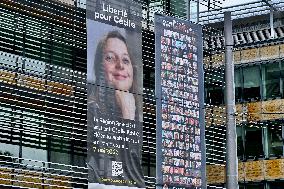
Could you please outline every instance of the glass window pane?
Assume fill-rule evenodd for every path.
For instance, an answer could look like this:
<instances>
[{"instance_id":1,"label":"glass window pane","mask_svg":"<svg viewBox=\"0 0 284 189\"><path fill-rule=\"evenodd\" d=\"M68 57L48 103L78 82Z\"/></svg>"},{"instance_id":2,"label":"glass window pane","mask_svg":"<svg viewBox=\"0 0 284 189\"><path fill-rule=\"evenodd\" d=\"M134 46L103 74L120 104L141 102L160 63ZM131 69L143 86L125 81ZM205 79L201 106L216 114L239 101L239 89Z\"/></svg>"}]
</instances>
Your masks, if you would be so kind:
<instances>
[{"instance_id":1,"label":"glass window pane","mask_svg":"<svg viewBox=\"0 0 284 189\"><path fill-rule=\"evenodd\" d=\"M243 138L243 127L238 127L236 128L237 130L237 153L238 159L243 159L244 155L244 151Z\"/></svg>"},{"instance_id":2,"label":"glass window pane","mask_svg":"<svg viewBox=\"0 0 284 189\"><path fill-rule=\"evenodd\" d=\"M281 64L280 75L281 73L281 88L282 86L281 90L282 98L284 95L284 61L282 61Z\"/></svg>"},{"instance_id":3,"label":"glass window pane","mask_svg":"<svg viewBox=\"0 0 284 189\"><path fill-rule=\"evenodd\" d=\"M47 137L46 132L44 126L44 116L36 113L25 111L23 111L21 117L22 115L21 121L22 119L22 122L20 126L21 129L24 129L22 133L21 139L24 146L32 146L36 148L38 147L45 148L47 145Z\"/></svg>"},{"instance_id":4,"label":"glass window pane","mask_svg":"<svg viewBox=\"0 0 284 189\"><path fill-rule=\"evenodd\" d=\"M187 13L186 7L185 5L187 4L185 0L170 0L170 12L175 15L181 17L186 17L186 13Z\"/></svg>"},{"instance_id":5,"label":"glass window pane","mask_svg":"<svg viewBox=\"0 0 284 189\"><path fill-rule=\"evenodd\" d=\"M206 102L211 104L214 105L219 105L224 103L223 98L224 100L222 87L210 87L209 89L208 87L207 94L207 98Z\"/></svg>"},{"instance_id":6,"label":"glass window pane","mask_svg":"<svg viewBox=\"0 0 284 189\"><path fill-rule=\"evenodd\" d=\"M284 182L282 181L271 181L273 182L269 182L270 188L271 189L283 189L284 187Z\"/></svg>"},{"instance_id":7,"label":"glass window pane","mask_svg":"<svg viewBox=\"0 0 284 189\"><path fill-rule=\"evenodd\" d=\"M249 183L247 184L246 185L246 189L264 189L264 183Z\"/></svg>"},{"instance_id":8,"label":"glass window pane","mask_svg":"<svg viewBox=\"0 0 284 189\"><path fill-rule=\"evenodd\" d=\"M259 157L264 155L262 140L262 130L263 129L254 127L250 128L251 127L247 128L249 127L246 128L245 139L245 151L247 159L251 159L255 157Z\"/></svg>"},{"instance_id":9,"label":"glass window pane","mask_svg":"<svg viewBox=\"0 0 284 189\"><path fill-rule=\"evenodd\" d=\"M277 62L275 63L271 63L263 66L262 72L263 78L263 97L264 99L271 98L281 97L280 90L280 78L279 63Z\"/></svg>"},{"instance_id":10,"label":"glass window pane","mask_svg":"<svg viewBox=\"0 0 284 189\"><path fill-rule=\"evenodd\" d=\"M236 102L239 102L241 100L242 90L242 76L241 69L239 68L237 69L235 69L235 74L234 72L235 80L235 98Z\"/></svg>"},{"instance_id":11,"label":"glass window pane","mask_svg":"<svg viewBox=\"0 0 284 189\"><path fill-rule=\"evenodd\" d=\"M198 10L199 2L192 1L191 0L189 4L190 6L190 21L193 22L197 23L198 21Z\"/></svg>"},{"instance_id":12,"label":"glass window pane","mask_svg":"<svg viewBox=\"0 0 284 189\"><path fill-rule=\"evenodd\" d=\"M17 145L10 144L4 143L0 143L0 167L4 166L5 167L13 167L15 162L19 161L18 160L17 158L19 157L19 146Z\"/></svg>"},{"instance_id":13,"label":"glass window pane","mask_svg":"<svg viewBox=\"0 0 284 189\"><path fill-rule=\"evenodd\" d=\"M244 98L245 100L258 99L260 98L260 71L259 66L253 66L251 67L247 67L243 68L244 86L243 92Z\"/></svg>"},{"instance_id":14,"label":"glass window pane","mask_svg":"<svg viewBox=\"0 0 284 189\"><path fill-rule=\"evenodd\" d=\"M26 159L21 162L23 163L32 166L39 167L41 167L45 164L42 162L36 162L39 161L43 161L47 162L47 151L43 149L39 149L28 147L23 146L22 149L22 158L24 158Z\"/></svg>"},{"instance_id":15,"label":"glass window pane","mask_svg":"<svg viewBox=\"0 0 284 189\"><path fill-rule=\"evenodd\" d=\"M280 125L276 125L272 124L274 125L269 125L268 130L269 137L268 138L269 154L271 157L282 156L283 156L283 145L282 130L282 126Z\"/></svg>"},{"instance_id":16,"label":"glass window pane","mask_svg":"<svg viewBox=\"0 0 284 189\"><path fill-rule=\"evenodd\" d=\"M66 166L65 166L61 164L70 165L71 163L71 158L70 154L66 153L58 152L54 151L50 151L50 161L54 163L57 163L55 164L50 164L50 167L58 169L64 169L62 170L66 169ZM58 163L60 164L57 164Z\"/></svg>"},{"instance_id":17,"label":"glass window pane","mask_svg":"<svg viewBox=\"0 0 284 189\"><path fill-rule=\"evenodd\" d=\"M17 145L2 143L0 143L0 153L1 157L3 155L8 156L19 157L19 146Z\"/></svg>"},{"instance_id":18,"label":"glass window pane","mask_svg":"<svg viewBox=\"0 0 284 189\"><path fill-rule=\"evenodd\" d=\"M215 69L217 70L211 70L213 71L206 73L209 74L205 77L206 81L206 87L205 85L206 91L206 103L209 103L213 105L219 105L224 103L223 84L223 74L224 70L220 69Z\"/></svg>"}]
</instances>

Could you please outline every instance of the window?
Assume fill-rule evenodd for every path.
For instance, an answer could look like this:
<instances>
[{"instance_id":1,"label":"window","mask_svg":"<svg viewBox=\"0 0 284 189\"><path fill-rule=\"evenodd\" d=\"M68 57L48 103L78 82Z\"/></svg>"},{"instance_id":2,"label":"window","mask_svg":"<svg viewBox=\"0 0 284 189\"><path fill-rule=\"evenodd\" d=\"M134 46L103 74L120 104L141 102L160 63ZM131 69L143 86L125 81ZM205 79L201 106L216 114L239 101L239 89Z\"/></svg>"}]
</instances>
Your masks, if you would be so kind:
<instances>
[{"instance_id":1,"label":"window","mask_svg":"<svg viewBox=\"0 0 284 189\"><path fill-rule=\"evenodd\" d=\"M37 165L39 167L44 166L44 163L42 162L36 162L38 161L42 161L46 162L47 160L47 151L43 149L39 149L23 146L22 147L22 158L26 158L23 160L22 159L22 163L32 166L35 166L36 169ZM33 161L30 161L31 160Z\"/></svg>"},{"instance_id":2,"label":"window","mask_svg":"<svg viewBox=\"0 0 284 189\"><path fill-rule=\"evenodd\" d=\"M282 98L284 95L284 61L282 61L280 67L280 72L281 80L280 78L281 82L281 85L280 88L281 86L280 90Z\"/></svg>"},{"instance_id":3,"label":"window","mask_svg":"<svg viewBox=\"0 0 284 189\"><path fill-rule=\"evenodd\" d=\"M264 188L264 183L247 183L246 185L246 189L264 189L265 187Z\"/></svg>"},{"instance_id":4,"label":"window","mask_svg":"<svg viewBox=\"0 0 284 189\"><path fill-rule=\"evenodd\" d=\"M187 9L186 11L186 6L184 6L188 3L184 0L170 0L170 12L174 14L179 17L186 17Z\"/></svg>"},{"instance_id":5,"label":"window","mask_svg":"<svg viewBox=\"0 0 284 189\"><path fill-rule=\"evenodd\" d=\"M243 135L244 137L243 132L243 127L238 126L236 129L237 133L237 155L239 159L243 159L244 157L244 144Z\"/></svg>"},{"instance_id":6,"label":"window","mask_svg":"<svg viewBox=\"0 0 284 189\"><path fill-rule=\"evenodd\" d=\"M279 63L277 62L273 63L272 63L265 65L264 64L262 68L263 86L263 98L266 99L278 97L281 97L280 88L280 78Z\"/></svg>"},{"instance_id":7,"label":"window","mask_svg":"<svg viewBox=\"0 0 284 189\"><path fill-rule=\"evenodd\" d=\"M269 182L270 186L270 189L283 189L284 187L284 182L282 181L272 181L274 182Z\"/></svg>"},{"instance_id":8,"label":"window","mask_svg":"<svg viewBox=\"0 0 284 189\"><path fill-rule=\"evenodd\" d=\"M50 161L54 163L60 163L58 164L50 164L50 167L58 169L64 169L62 170L66 169L66 166L65 165L70 165L71 163L71 159L70 154L66 153L58 152L51 150L50 153ZM64 165L63 165L61 164L66 164Z\"/></svg>"},{"instance_id":9,"label":"window","mask_svg":"<svg viewBox=\"0 0 284 189\"><path fill-rule=\"evenodd\" d=\"M198 23L198 13L199 9L198 11L199 2L197 1L198 2L192 1L189 2L190 6L189 4L190 8L190 21L197 23Z\"/></svg>"},{"instance_id":10,"label":"window","mask_svg":"<svg viewBox=\"0 0 284 189\"><path fill-rule=\"evenodd\" d=\"M259 157L264 155L262 139L262 130L261 128L253 127L248 127L246 128L245 137L245 148L246 158L248 159L252 159L256 157Z\"/></svg>"},{"instance_id":11,"label":"window","mask_svg":"<svg viewBox=\"0 0 284 189\"><path fill-rule=\"evenodd\" d=\"M206 103L211 103L209 104L215 105L224 104L223 85L223 77L222 72L223 74L224 70L220 69L216 70L211 71L213 72L207 73L209 77L204 78L206 79L205 84L207 85L206 88Z\"/></svg>"},{"instance_id":12,"label":"window","mask_svg":"<svg viewBox=\"0 0 284 189\"><path fill-rule=\"evenodd\" d=\"M234 72L235 80L235 98L236 102L240 102L242 98L242 82L243 84L242 77L242 71L239 67L238 69L235 69L235 74Z\"/></svg>"},{"instance_id":13,"label":"window","mask_svg":"<svg viewBox=\"0 0 284 189\"><path fill-rule=\"evenodd\" d=\"M0 143L0 154L1 158L0 159L4 158L2 157L4 156L8 156L19 157L19 146L17 145L2 143Z\"/></svg>"},{"instance_id":14,"label":"window","mask_svg":"<svg viewBox=\"0 0 284 189\"><path fill-rule=\"evenodd\" d=\"M251 100L260 99L260 71L259 66L250 66L252 67L247 67L243 68L244 85L243 94L244 100Z\"/></svg>"},{"instance_id":15,"label":"window","mask_svg":"<svg viewBox=\"0 0 284 189\"><path fill-rule=\"evenodd\" d=\"M273 157L278 156L283 156L283 140L282 131L283 127L280 125L276 125L272 124L274 125L269 125L268 130L268 144L269 156Z\"/></svg>"}]
</instances>

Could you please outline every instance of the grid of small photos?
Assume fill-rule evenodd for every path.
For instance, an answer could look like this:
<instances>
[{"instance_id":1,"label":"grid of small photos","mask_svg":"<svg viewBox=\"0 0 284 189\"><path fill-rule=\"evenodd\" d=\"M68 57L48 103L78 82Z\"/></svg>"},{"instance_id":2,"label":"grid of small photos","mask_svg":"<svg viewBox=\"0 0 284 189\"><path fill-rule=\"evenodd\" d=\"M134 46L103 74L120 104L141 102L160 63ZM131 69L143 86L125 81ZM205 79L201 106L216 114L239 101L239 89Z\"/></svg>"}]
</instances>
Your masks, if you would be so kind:
<instances>
[{"instance_id":1,"label":"grid of small photos","mask_svg":"<svg viewBox=\"0 0 284 189\"><path fill-rule=\"evenodd\" d=\"M171 185L189 188L201 188L201 142L199 120L198 77L197 54L197 39L196 32L190 28L189 29L190 33L183 32L184 30L164 28L161 38L161 75L162 97L162 150L163 158L162 167L164 188Z\"/></svg>"}]
</instances>

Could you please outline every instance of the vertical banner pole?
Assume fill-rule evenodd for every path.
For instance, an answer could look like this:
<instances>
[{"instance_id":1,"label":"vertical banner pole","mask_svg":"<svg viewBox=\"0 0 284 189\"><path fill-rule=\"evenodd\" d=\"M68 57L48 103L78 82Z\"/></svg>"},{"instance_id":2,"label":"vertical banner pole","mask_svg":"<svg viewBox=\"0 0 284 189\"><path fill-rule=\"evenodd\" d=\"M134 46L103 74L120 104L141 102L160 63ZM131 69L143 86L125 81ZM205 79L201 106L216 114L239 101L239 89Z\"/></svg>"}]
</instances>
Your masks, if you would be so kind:
<instances>
[{"instance_id":1,"label":"vertical banner pole","mask_svg":"<svg viewBox=\"0 0 284 189\"><path fill-rule=\"evenodd\" d=\"M235 108L235 104L234 73L233 56L232 52L233 48L232 25L231 16L231 12L224 12L224 24L225 46L225 76L226 90L225 88L226 96L225 102L226 104L226 115L227 119L226 124L227 128L226 129L226 185L227 189L238 189L238 173L237 150L237 141L236 131Z\"/></svg>"}]
</instances>

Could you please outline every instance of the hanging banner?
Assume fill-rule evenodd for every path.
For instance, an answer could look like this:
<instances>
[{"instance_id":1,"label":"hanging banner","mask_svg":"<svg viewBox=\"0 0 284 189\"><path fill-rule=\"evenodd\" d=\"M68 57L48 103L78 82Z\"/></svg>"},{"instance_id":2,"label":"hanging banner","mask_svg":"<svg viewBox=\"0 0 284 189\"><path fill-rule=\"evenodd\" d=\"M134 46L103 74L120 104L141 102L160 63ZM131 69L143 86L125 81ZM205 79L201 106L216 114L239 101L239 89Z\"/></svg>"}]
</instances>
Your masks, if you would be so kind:
<instances>
[{"instance_id":1,"label":"hanging banner","mask_svg":"<svg viewBox=\"0 0 284 189\"><path fill-rule=\"evenodd\" d=\"M155 54L156 76L157 130L156 134L157 142L157 159L156 170L157 188L192 189L206 188L205 177L205 153L204 130L204 110L202 109L204 100L203 93L202 48L202 29L200 25L193 24L182 20L160 15L155 15L155 41L156 49Z\"/></svg>"},{"instance_id":2,"label":"hanging banner","mask_svg":"<svg viewBox=\"0 0 284 189\"><path fill-rule=\"evenodd\" d=\"M88 98L88 134L87 138L88 150L87 154L88 174L88 189L112 189L145 188L144 180L141 163L142 159L142 144L143 140L142 131L143 113L142 106L143 80L142 59L142 41L141 18L142 9L141 5L130 0L87 0L87 76Z\"/></svg>"}]
</instances>

